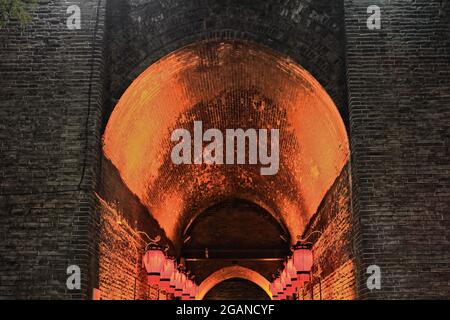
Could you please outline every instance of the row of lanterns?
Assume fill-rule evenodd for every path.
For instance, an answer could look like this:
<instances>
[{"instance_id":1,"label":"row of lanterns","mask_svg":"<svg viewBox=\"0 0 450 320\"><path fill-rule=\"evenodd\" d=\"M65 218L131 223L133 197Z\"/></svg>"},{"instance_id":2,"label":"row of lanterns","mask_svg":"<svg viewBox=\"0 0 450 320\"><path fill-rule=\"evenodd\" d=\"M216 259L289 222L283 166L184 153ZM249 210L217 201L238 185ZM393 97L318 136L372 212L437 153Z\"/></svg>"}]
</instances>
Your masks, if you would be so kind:
<instances>
[{"instance_id":1,"label":"row of lanterns","mask_svg":"<svg viewBox=\"0 0 450 320\"><path fill-rule=\"evenodd\" d=\"M198 288L194 281L184 271L182 267L178 267L175 259L167 256L159 245L152 245L145 253L142 260L142 265L147 272L147 281L149 285L157 287L169 293L182 300L195 300L198 293ZM292 296L310 280L311 269L313 264L313 257L310 245L299 242L294 246L292 255L285 261L283 269L275 280L269 285L273 300L282 300L287 299Z\"/></svg>"},{"instance_id":2,"label":"row of lanterns","mask_svg":"<svg viewBox=\"0 0 450 320\"><path fill-rule=\"evenodd\" d=\"M303 287L310 279L311 270L313 263L313 257L310 245L301 243L299 242L294 246L292 255L284 262L284 268L279 275L270 285L273 300L284 300L296 293L298 289Z\"/></svg>"},{"instance_id":3,"label":"row of lanterns","mask_svg":"<svg viewBox=\"0 0 450 320\"><path fill-rule=\"evenodd\" d=\"M175 259L166 256L161 247L154 245L149 248L144 255L142 261L142 265L147 272L147 281L149 285L158 287L158 288L167 292L182 300L194 300L198 292L198 288L194 281L189 278L188 274L184 272L182 267L178 267Z\"/></svg>"}]
</instances>

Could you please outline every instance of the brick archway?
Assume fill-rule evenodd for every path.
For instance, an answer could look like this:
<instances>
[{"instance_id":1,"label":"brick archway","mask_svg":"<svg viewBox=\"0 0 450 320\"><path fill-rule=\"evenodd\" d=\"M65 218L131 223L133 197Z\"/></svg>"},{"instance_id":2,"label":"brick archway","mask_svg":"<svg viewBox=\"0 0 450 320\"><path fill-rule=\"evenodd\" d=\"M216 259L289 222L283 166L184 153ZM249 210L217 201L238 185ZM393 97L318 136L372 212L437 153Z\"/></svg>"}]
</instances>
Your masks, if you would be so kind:
<instances>
[{"instance_id":1,"label":"brick archway","mask_svg":"<svg viewBox=\"0 0 450 320\"><path fill-rule=\"evenodd\" d=\"M93 288L98 288L107 299L155 298L144 284L145 275L139 275L139 255L129 245L143 241L129 230L145 230L152 236L164 236L165 232L136 195L128 188L114 164L103 156L100 143L104 128L117 102L136 77L157 61L174 51L202 40L245 40L266 46L289 57L307 70L323 86L337 106L352 136L352 164L345 167L330 188L304 230L306 234L319 230L311 239L317 259L314 271L320 281L308 295L328 299L356 298L371 299L445 298L450 296L449 275L448 191L450 187L448 160L450 49L448 30L450 11L445 1L392 1L382 14L382 30L367 30L367 1L340 0L238 1L210 0L206 1L90 0L77 2L82 10L82 29L69 31L64 21L69 3L65 1L39 1L32 15L32 26L24 30L13 23L0 32L1 54L0 72L1 118L0 186L1 234L5 235L0 254L5 260L1 267L6 280L0 283L0 298L55 299L91 299ZM76 264L82 269L81 289L73 291L66 289L66 266ZM366 285L366 268L375 264L382 268L382 290L370 290ZM417 21L426 21L424 28L416 30ZM347 269L355 270L353 279Z\"/></svg>"},{"instance_id":2,"label":"brick archway","mask_svg":"<svg viewBox=\"0 0 450 320\"><path fill-rule=\"evenodd\" d=\"M171 53L151 66L134 81L117 104L105 130L103 150L106 157L118 171L129 190L136 195L164 230L168 238L178 245L183 228L201 210L224 197L242 196L270 208L275 217L286 225L293 240L300 234L349 159L349 145L345 125L335 104L324 89L309 72L286 57L266 47L245 41L201 41ZM170 133L177 128L192 130L192 123L196 120L204 121L204 127L225 129L232 128L281 128L280 170L277 176L265 178L252 166L175 166L170 161Z\"/></svg>"},{"instance_id":3,"label":"brick archway","mask_svg":"<svg viewBox=\"0 0 450 320\"><path fill-rule=\"evenodd\" d=\"M247 280L253 282L266 292L269 297L271 297L271 293L269 288L270 282L264 277L255 271L251 270L251 269L239 266L229 266L221 269L213 273L200 284L199 288L199 292L196 298L198 300L202 300L209 291L218 284L226 280L235 278L239 278Z\"/></svg>"},{"instance_id":4,"label":"brick archway","mask_svg":"<svg viewBox=\"0 0 450 320\"><path fill-rule=\"evenodd\" d=\"M169 6L161 3L148 4L144 1L127 0L123 1L113 0L109 1L110 38L115 40L109 42L108 59L111 78L111 102L107 109L108 114L114 108L115 104L134 80L152 64L174 51L202 40L231 41L248 41L265 46L292 58L297 63L309 71L323 86L335 102L340 111L345 123L348 124L348 113L346 92L344 39L344 1L338 0L330 2L295 0L288 3L278 2L235 1L230 4L219 0L203 2L170 2ZM195 18L191 17L195 11Z\"/></svg>"}]
</instances>

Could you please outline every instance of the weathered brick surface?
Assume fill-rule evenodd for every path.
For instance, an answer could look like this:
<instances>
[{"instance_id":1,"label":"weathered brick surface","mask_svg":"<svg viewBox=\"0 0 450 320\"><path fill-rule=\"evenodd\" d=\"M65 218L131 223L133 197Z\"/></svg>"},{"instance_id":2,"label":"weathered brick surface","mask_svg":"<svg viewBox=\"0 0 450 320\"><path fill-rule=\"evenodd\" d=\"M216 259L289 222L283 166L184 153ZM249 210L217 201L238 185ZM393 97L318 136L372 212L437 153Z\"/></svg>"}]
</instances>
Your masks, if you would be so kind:
<instances>
[{"instance_id":1,"label":"weathered brick surface","mask_svg":"<svg viewBox=\"0 0 450 320\"><path fill-rule=\"evenodd\" d=\"M360 298L368 299L391 298L450 298L450 147L450 7L446 1L421 0L411 1L359 1L345 1L345 11L350 120L350 131L352 159L353 201L356 232L355 239L357 263L359 267L359 288ZM367 6L378 3L382 9L382 30L370 31L366 26ZM374 263L382 269L382 289L371 291L367 290L365 269Z\"/></svg>"},{"instance_id":2,"label":"weathered brick surface","mask_svg":"<svg viewBox=\"0 0 450 320\"><path fill-rule=\"evenodd\" d=\"M93 209L89 204L89 198L84 192L70 192L72 193L30 195L24 196L0 196L1 209L0 254L0 298L5 299L14 297L23 299L36 298L44 299L53 298L86 298L85 292L79 291L69 292L66 288L66 270L69 265L77 265L83 270L82 277L82 285L84 289L89 285L87 276L89 248L87 241L88 237L88 212Z\"/></svg>"},{"instance_id":3,"label":"weathered brick surface","mask_svg":"<svg viewBox=\"0 0 450 320\"><path fill-rule=\"evenodd\" d=\"M100 213L99 238L98 273L98 288L100 292L100 298L103 300L164 300L168 298L165 292L149 286L146 280L146 273L142 266L142 256L145 251L146 243L136 232L135 226L129 224L123 217L125 213L120 211L115 205L110 205L99 197L98 201Z\"/></svg>"},{"instance_id":4,"label":"weathered brick surface","mask_svg":"<svg viewBox=\"0 0 450 320\"><path fill-rule=\"evenodd\" d=\"M108 98L104 120L105 125L114 106L133 80L153 63L174 50L203 39L236 39L249 40L269 47L287 55L311 72L328 91L338 106L345 122L347 118L343 43L343 8L341 2L319 1L293 1L288 4L281 1L233 1L224 5L223 1L202 1L198 2L182 1L113 1L109 1L107 62L108 76ZM187 176L179 179L162 179L164 184L171 181L167 188L175 186ZM204 265L203 269L213 271L212 262ZM201 187L197 193L204 195L209 188ZM189 205L197 205L202 203L193 198ZM224 111L231 106L223 106ZM185 190L190 190L186 183ZM204 118L206 112L202 110Z\"/></svg>"},{"instance_id":5,"label":"weathered brick surface","mask_svg":"<svg viewBox=\"0 0 450 320\"><path fill-rule=\"evenodd\" d=\"M142 265L142 259L148 240L145 236L139 235L138 231L145 231L149 237L154 238L161 236L161 245L169 245L169 254L175 255L174 250L166 238L164 233L148 211L140 202L136 196L130 192L123 182L118 172L108 160L102 157L100 164L98 185L96 198L95 221L93 228L95 232L95 252L90 263L93 267L92 274L95 281L92 285L100 290L100 299L113 300L119 299L132 300L145 300L168 299L166 293L150 287L146 282L146 275Z\"/></svg>"},{"instance_id":6,"label":"weathered brick surface","mask_svg":"<svg viewBox=\"0 0 450 320\"><path fill-rule=\"evenodd\" d=\"M312 270L312 278L310 283L298 293L303 299L326 300L347 300L357 298L356 281L356 267L354 262L353 235L353 220L351 208L350 171L349 163L343 170L324 198L316 213L312 218L303 235L309 242L313 243L314 264Z\"/></svg>"},{"instance_id":7,"label":"weathered brick surface","mask_svg":"<svg viewBox=\"0 0 450 320\"><path fill-rule=\"evenodd\" d=\"M0 31L0 208L0 298L89 298L91 282L89 261L94 251L94 244L90 239L92 235L91 222L94 206L93 188L96 177L94 170L96 160L99 154L102 78L105 2L92 0L67 2L66 1L40 1L34 14L32 24L22 31L13 22ZM66 289L66 268L72 264L80 265L82 273L82 290L70 291ZM71 4L79 4L82 10L82 30L68 30L66 25L67 7Z\"/></svg>"},{"instance_id":8,"label":"weathered brick surface","mask_svg":"<svg viewBox=\"0 0 450 320\"><path fill-rule=\"evenodd\" d=\"M264 45L290 57L310 72L325 88L340 110L346 123L347 117L346 100L343 7L342 1L317 0L295 0L291 1L277 0L268 1L264 0L232 1L214 0L187 1L183 0L158 1L146 0L109 0L108 22L108 46L107 65L110 69L110 99L108 107L110 111L134 79L153 63L167 54L187 45L203 39L232 39L247 40ZM105 119L110 117L106 112Z\"/></svg>"},{"instance_id":9,"label":"weathered brick surface","mask_svg":"<svg viewBox=\"0 0 450 320\"><path fill-rule=\"evenodd\" d=\"M307 283L305 287L299 290L299 298L303 300L349 300L356 299L357 297L355 281L355 269L356 267L353 260L348 260L348 261L335 270L324 278L316 279L312 283Z\"/></svg>"},{"instance_id":10,"label":"weathered brick surface","mask_svg":"<svg viewBox=\"0 0 450 320\"><path fill-rule=\"evenodd\" d=\"M230 38L251 40L286 54L313 74L333 97L350 129L352 160L351 174L357 296L366 299L391 298L450 298L450 276L450 200L450 121L450 9L447 1L431 0L350 0L338 1L312 0L280 1L186 1L88 0L68 2L60 0L41 0L31 25L22 32L12 23L0 33L0 298L89 298L91 289L99 284L97 271L99 225L105 223L106 216L97 216L94 188L100 154L101 123L105 124L116 101L134 78L152 63L172 51L203 38ZM382 290L374 291L367 290L365 268L373 263L382 267ZM75 263L82 268L82 291L66 290L66 267ZM82 29L73 31L66 29L66 9L69 4L79 4L82 10ZM382 30L372 32L366 28L367 6L378 3L382 9ZM342 268L353 270L348 261L323 277L322 287L330 287ZM103 54L106 11L108 2L108 43L105 60ZM347 120L347 84L350 116ZM105 63L109 66L105 75L101 72ZM104 98L102 94L104 76L106 80Z\"/></svg>"}]
</instances>

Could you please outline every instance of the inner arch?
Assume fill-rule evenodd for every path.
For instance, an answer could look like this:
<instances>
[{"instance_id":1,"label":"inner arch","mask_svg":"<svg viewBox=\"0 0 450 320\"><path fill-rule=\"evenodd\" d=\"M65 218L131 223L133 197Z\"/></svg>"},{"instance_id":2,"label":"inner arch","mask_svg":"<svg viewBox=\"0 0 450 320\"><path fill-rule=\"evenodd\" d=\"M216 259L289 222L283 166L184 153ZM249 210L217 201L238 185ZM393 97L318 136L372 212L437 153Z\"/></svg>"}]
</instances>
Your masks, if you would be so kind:
<instances>
[{"instance_id":1,"label":"inner arch","mask_svg":"<svg viewBox=\"0 0 450 320\"><path fill-rule=\"evenodd\" d=\"M267 293L258 286L252 282L244 279L238 278L233 278L222 282L218 284L209 291L202 300L221 300L219 301L228 300L259 300L257 301L271 300Z\"/></svg>"},{"instance_id":2,"label":"inner arch","mask_svg":"<svg viewBox=\"0 0 450 320\"><path fill-rule=\"evenodd\" d=\"M263 46L248 42L232 40L226 41L210 41L198 42L173 52L152 65L135 80L122 97L113 112L105 130L103 147L105 155L117 169L126 185L142 202L175 244L180 243L182 231L193 217L218 199L236 197L248 199L270 209L271 213L287 227L293 240L300 234L348 160L349 148L345 127L336 106L322 87L307 71L289 59ZM173 165L170 155L173 144L169 139L173 130L180 128L192 130L193 121L203 121L204 130L211 128L225 129L248 128L261 129L280 128L280 170L276 176L261 176L258 165Z\"/></svg>"},{"instance_id":3,"label":"inner arch","mask_svg":"<svg viewBox=\"0 0 450 320\"><path fill-rule=\"evenodd\" d=\"M271 298L270 286L270 282L264 277L255 271L241 266L229 266L221 269L213 273L200 284L198 294L196 300L202 300L209 291L220 283L230 279L234 279L238 278L247 280L254 283L260 287Z\"/></svg>"}]
</instances>

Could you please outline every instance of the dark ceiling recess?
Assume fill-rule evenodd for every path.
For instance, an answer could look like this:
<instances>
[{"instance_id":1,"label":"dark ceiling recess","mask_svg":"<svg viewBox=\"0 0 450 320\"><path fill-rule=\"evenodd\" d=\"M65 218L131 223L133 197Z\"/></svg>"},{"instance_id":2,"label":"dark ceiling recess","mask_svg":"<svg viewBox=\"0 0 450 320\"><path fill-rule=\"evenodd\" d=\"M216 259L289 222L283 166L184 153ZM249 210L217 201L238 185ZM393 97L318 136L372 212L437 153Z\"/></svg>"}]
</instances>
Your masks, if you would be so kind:
<instances>
[{"instance_id":1,"label":"dark ceiling recess","mask_svg":"<svg viewBox=\"0 0 450 320\"><path fill-rule=\"evenodd\" d=\"M188 266L195 276L197 281L201 281L215 271L227 266L236 265L244 266L260 273L268 279L282 265L282 260L289 252L289 246L290 240L289 235L283 226L267 211L254 203L240 199L229 199L214 205L203 212L190 224L184 235L185 244L182 249L182 256L186 258Z\"/></svg>"},{"instance_id":2,"label":"dark ceiling recess","mask_svg":"<svg viewBox=\"0 0 450 320\"><path fill-rule=\"evenodd\" d=\"M270 300L270 299L266 292L253 282L243 279L231 279L223 281L209 291L205 296L204 300Z\"/></svg>"}]
</instances>

